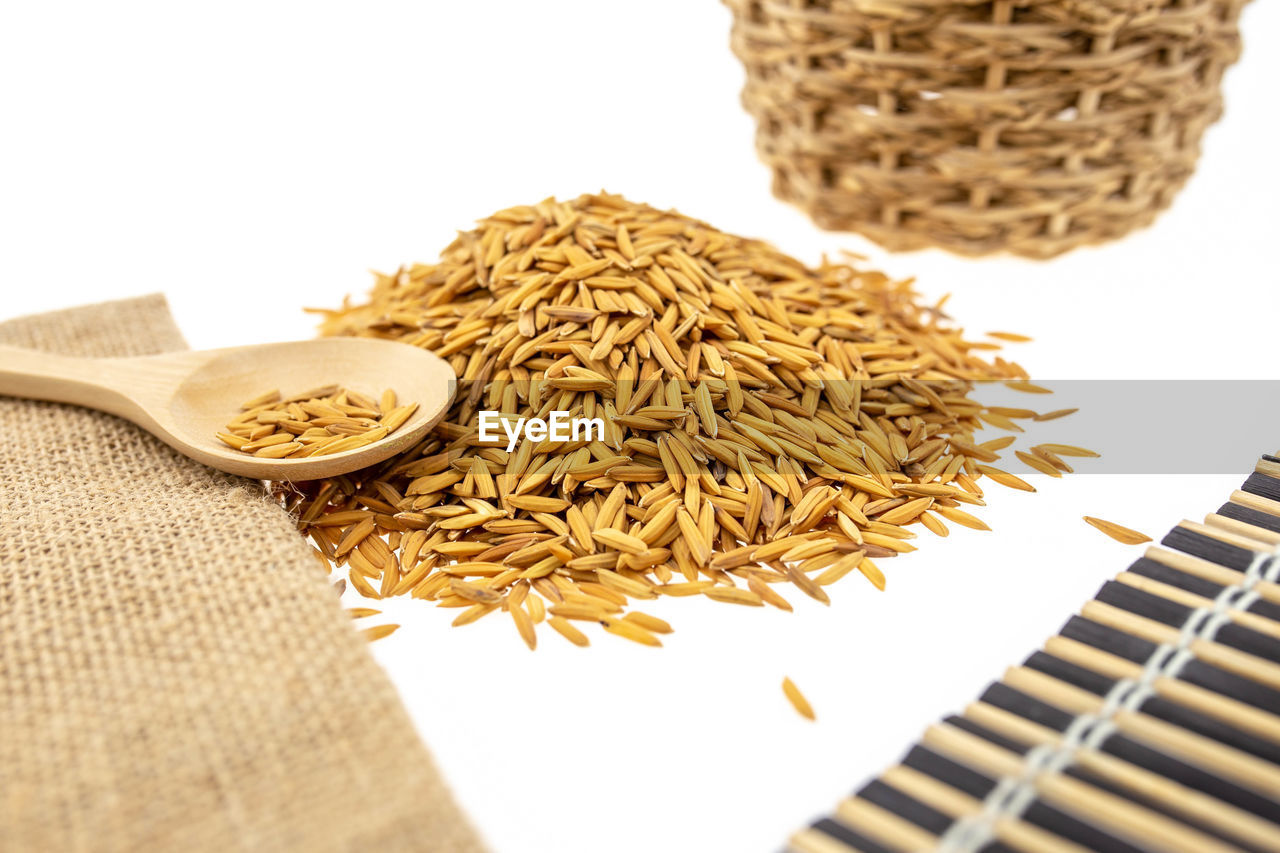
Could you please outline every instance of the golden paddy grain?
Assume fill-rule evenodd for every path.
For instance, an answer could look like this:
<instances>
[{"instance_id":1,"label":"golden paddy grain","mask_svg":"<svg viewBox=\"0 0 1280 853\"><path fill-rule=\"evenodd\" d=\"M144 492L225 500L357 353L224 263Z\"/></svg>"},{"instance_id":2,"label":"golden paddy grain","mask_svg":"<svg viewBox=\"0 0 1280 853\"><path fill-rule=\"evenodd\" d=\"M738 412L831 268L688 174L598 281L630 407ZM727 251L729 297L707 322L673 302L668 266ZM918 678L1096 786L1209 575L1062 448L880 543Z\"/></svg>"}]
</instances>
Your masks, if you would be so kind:
<instances>
[{"instance_id":1,"label":"golden paddy grain","mask_svg":"<svg viewBox=\"0 0 1280 853\"><path fill-rule=\"evenodd\" d=\"M369 298L324 312L323 334L387 338L429 349L448 361L461 381L442 424L411 450L362 472L306 484L285 497L323 558L346 569L352 586L371 599L407 595L459 610L456 626L504 609L530 649L543 622L575 646L589 643L581 622L651 647L671 626L630 606L664 597L702 596L721 603L791 610L785 587L827 604L829 588L855 571L880 589L886 582L879 562L913 550L918 529L947 536L949 523L987 530L968 510L985 505L981 479L1029 491L1027 482L994 466L1008 440L979 441L982 429L1018 429L1016 421L1039 417L1032 409L987 408L971 396L978 381L999 380L1028 393L1041 393L1019 366L996 355L999 344L969 342L938 305L923 305L908 283L843 262L807 266L762 242L727 234L683 215L600 194L498 210L446 247L439 260L378 276ZM479 439L478 413L484 409L527 419L558 411L605 421L604 438L587 441L524 441L511 451ZM1057 469L1080 448L1043 444L1034 459Z\"/></svg>"},{"instance_id":2,"label":"golden paddy grain","mask_svg":"<svg viewBox=\"0 0 1280 853\"><path fill-rule=\"evenodd\" d=\"M403 425L417 409L417 404L398 405L394 391L387 390L376 400L332 384L285 398L275 389L243 403L240 412L216 437L223 443L244 453L264 458L298 458L329 455L352 450L382 439Z\"/></svg>"}]
</instances>

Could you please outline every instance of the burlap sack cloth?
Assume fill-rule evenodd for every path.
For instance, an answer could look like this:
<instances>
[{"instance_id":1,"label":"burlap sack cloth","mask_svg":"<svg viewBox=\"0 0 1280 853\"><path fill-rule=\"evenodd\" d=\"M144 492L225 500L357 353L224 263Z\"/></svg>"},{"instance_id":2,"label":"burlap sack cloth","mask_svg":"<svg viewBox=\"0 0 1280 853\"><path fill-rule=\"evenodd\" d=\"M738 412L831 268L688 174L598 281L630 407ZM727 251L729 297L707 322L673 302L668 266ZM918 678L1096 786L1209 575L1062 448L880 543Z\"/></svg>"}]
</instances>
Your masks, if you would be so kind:
<instances>
[{"instance_id":1,"label":"burlap sack cloth","mask_svg":"<svg viewBox=\"0 0 1280 853\"><path fill-rule=\"evenodd\" d=\"M0 825L1 851L293 851L382 850L477 851L481 849L419 741L395 692L366 649L285 513L264 498L256 485L192 463L123 420L73 407L0 398ZM186 348L162 297L153 296L0 323L0 342L86 356L126 356Z\"/></svg>"}]
</instances>

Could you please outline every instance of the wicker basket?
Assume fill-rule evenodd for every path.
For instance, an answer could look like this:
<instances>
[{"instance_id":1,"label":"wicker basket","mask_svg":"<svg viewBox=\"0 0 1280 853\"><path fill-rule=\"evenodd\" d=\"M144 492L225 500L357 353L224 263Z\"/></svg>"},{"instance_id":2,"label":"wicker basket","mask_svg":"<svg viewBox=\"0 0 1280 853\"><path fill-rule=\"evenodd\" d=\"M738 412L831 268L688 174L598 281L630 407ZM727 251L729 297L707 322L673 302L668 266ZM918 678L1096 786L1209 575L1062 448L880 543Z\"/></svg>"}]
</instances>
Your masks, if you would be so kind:
<instances>
[{"instance_id":1,"label":"wicker basket","mask_svg":"<svg viewBox=\"0 0 1280 853\"><path fill-rule=\"evenodd\" d=\"M1044 258L1074 247L1116 237L1151 221L1193 172L1203 130L1221 114L1220 76L1240 53L1237 20L1244 0L727 0L734 14L733 50L747 67L743 104L758 122L757 147L774 174L774 194L803 208L821 227L859 232L893 250L941 246L967 255L1003 250Z\"/></svg>"}]
</instances>

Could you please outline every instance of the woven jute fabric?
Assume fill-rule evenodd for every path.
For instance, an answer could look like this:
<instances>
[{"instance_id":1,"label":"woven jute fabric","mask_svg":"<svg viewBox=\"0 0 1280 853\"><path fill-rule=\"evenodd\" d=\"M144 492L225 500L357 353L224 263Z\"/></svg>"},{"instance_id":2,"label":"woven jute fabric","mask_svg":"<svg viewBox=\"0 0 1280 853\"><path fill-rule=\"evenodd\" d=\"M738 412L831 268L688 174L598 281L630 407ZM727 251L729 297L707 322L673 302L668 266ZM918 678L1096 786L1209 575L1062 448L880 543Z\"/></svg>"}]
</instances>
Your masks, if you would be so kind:
<instances>
[{"instance_id":1,"label":"woven jute fabric","mask_svg":"<svg viewBox=\"0 0 1280 853\"><path fill-rule=\"evenodd\" d=\"M1071 248L1114 238L1149 222L1168 204L1195 168L1203 132L1221 113L1220 77L1241 51L1237 22L1243 0L724 0L735 16L731 45L748 73L742 103L757 121L757 150L772 170L774 194L801 207L822 227L856 231L893 250L940 246L966 255L1006 250L1030 257L1049 257Z\"/></svg>"},{"instance_id":2,"label":"woven jute fabric","mask_svg":"<svg viewBox=\"0 0 1280 853\"><path fill-rule=\"evenodd\" d=\"M451 799L392 687L367 650L286 514L252 482L223 475L187 460L129 423L80 408L0 397L0 825L0 851L282 851L415 850L472 853L482 848ZM140 355L186 347L161 297L149 297L0 323L0 342L83 356Z\"/></svg>"}]
</instances>

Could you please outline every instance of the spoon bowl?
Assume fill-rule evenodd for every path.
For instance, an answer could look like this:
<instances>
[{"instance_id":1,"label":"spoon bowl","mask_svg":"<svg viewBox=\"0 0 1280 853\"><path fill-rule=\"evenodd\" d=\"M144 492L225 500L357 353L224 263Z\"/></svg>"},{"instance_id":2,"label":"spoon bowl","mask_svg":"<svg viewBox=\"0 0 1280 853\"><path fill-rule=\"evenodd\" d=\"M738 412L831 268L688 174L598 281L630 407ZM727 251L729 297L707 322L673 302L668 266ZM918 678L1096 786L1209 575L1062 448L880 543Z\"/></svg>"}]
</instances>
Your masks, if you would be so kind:
<instances>
[{"instance_id":1,"label":"spoon bowl","mask_svg":"<svg viewBox=\"0 0 1280 853\"><path fill-rule=\"evenodd\" d=\"M262 480L301 481L339 475L370 466L414 446L444 415L455 391L455 376L446 362L428 351L402 343L370 338L322 338L313 340L202 351L187 351L132 358L80 359L12 347L0 347L0 394L81 405L115 414L139 425L183 454L218 470ZM362 447L326 456L273 459L256 457L228 447L215 436L240 412L241 403L275 387L286 395L334 384L375 397L385 388L393 388L402 404L419 404L412 416L389 436Z\"/></svg>"}]
</instances>

